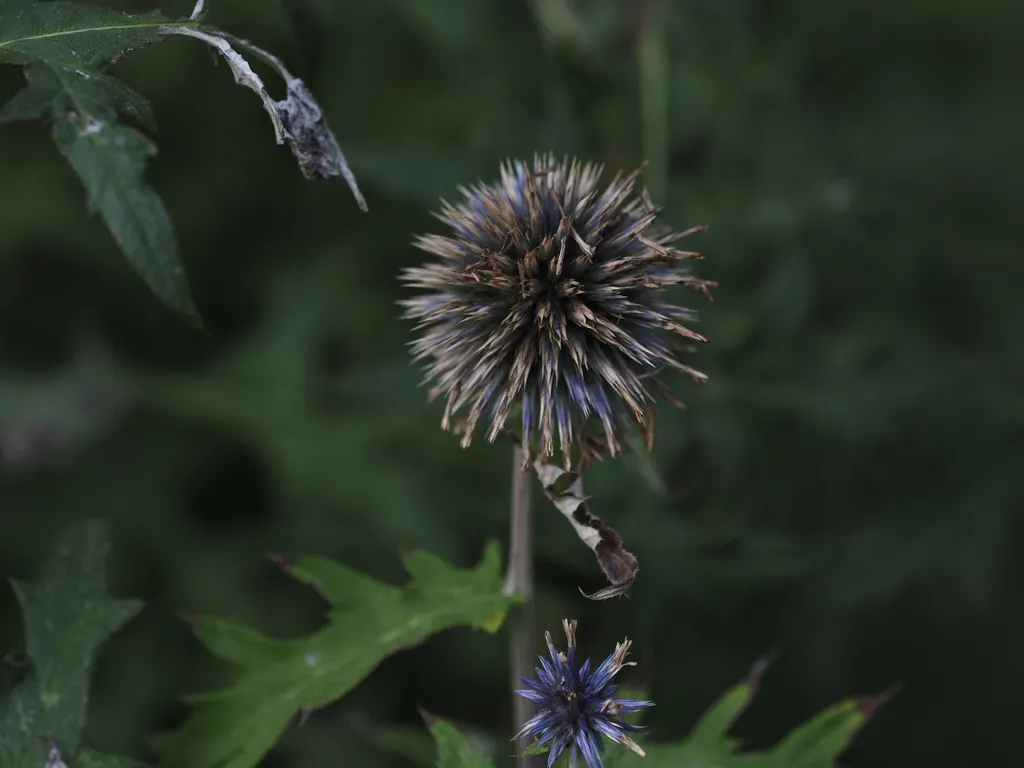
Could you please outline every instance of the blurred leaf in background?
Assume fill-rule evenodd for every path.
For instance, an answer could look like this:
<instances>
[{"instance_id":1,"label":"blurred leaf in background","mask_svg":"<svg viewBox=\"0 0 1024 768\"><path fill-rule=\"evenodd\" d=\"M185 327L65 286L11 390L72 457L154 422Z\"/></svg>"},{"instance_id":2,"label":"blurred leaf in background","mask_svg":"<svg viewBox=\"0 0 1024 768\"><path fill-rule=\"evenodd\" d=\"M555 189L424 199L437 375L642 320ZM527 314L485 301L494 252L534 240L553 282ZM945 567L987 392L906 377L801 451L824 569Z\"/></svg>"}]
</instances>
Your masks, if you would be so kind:
<instances>
[{"instance_id":1,"label":"blurred leaf in background","mask_svg":"<svg viewBox=\"0 0 1024 768\"><path fill-rule=\"evenodd\" d=\"M440 768L493 768L494 763L484 754L465 736L461 733L451 724L444 720L425 715L428 727L435 741L438 755L436 765Z\"/></svg>"},{"instance_id":2,"label":"blurred leaf in background","mask_svg":"<svg viewBox=\"0 0 1024 768\"><path fill-rule=\"evenodd\" d=\"M12 582L24 615L25 649L32 666L27 677L10 690L0 706L0 763L7 768L35 768L47 761L47 755L64 756L69 760L79 752L82 729L85 723L93 665L100 646L138 613L142 606L139 600L118 600L106 596L105 561L110 544L103 524L93 521L76 526L62 533L38 583ZM117 766L119 759L92 753L86 764Z\"/></svg>"},{"instance_id":3,"label":"blurred leaf in background","mask_svg":"<svg viewBox=\"0 0 1024 768\"><path fill-rule=\"evenodd\" d=\"M696 329L712 340L696 356L710 383L686 397L687 411L662 408L652 464L601 462L585 478L593 503L639 558L641 573L630 599L590 606L575 590L601 587L592 558L555 510L537 506L538 625L577 615L600 645L628 629L651 696L650 744L673 744L764 647L786 650L733 734L756 754L830 701L902 679L905 689L842 758L852 768L957 767L1014 755L1017 703L1024 694L1023 530L1020 525L1024 362L1020 199L1024 198L1024 118L1015 63L1022 9L1008 3L929 0L661 2L657 31L639 0L578 0L566 4L576 21L539 21L535 2L391 0L363 4L305 0L324 45L308 85L345 132L341 140L373 213L360 214L343 185L308 184L288 154L273 147L260 103L183 40L139 50L118 64L117 76L150 100L161 122L160 151L147 172L176 225L182 257L210 336L193 333L153 301L82 206L80 184L36 125L17 121L0 130L0 410L7 426L36 411L23 397L55 391L73 368L75 337L84 322L113 352L112 372L95 389L126 405L119 418L76 432L96 412L90 399L54 397L52 428L83 436L61 460L0 468L0 574L35 573L58 527L101 514L118 544L110 565L113 592L143 596L150 608L111 641L98 660L85 740L107 752L144 757L149 735L181 724L180 694L228 683L175 618L176 611L226 617L273 637L306 636L321 627L321 602L264 566L265 551L315 551L383 581L401 583L396 550L424 548L453 563L467 563L507 527L508 446L478 446L467 452L439 428L441 406L428 404L406 349L412 330L398 319L398 272L421 260L409 243L413 233L439 230L429 214L462 183L492 179L497 160L548 150L606 162L610 173L638 166L652 137L665 139L663 218L676 227L703 222L701 275L721 284ZM335 766L339 758L369 768L406 768L419 763L367 736L421 730L418 705L491 738L494 763L514 764L504 747L514 731L503 641L455 628L382 664L347 696L283 738L264 761L271 768ZM276 0L218 0L216 22L300 67L305 50ZM14 594L0 592L0 647L14 646L20 634ZM640 89L663 103L664 126L645 126ZM641 40L661 45L662 76L640 66ZM0 67L0 101L24 87L16 67ZM149 3L112 0L108 6L141 13ZM167 14L191 11L184 0L164 3Z\"/></svg>"},{"instance_id":4,"label":"blurred leaf in background","mask_svg":"<svg viewBox=\"0 0 1024 768\"><path fill-rule=\"evenodd\" d=\"M838 758L848 750L854 737L882 702L882 697L862 700L848 700L828 707L803 724L792 730L772 748L755 752L740 749L740 742L728 734L733 725L751 703L759 684L759 676L764 672L764 663L758 662L748 679L729 690L704 713L684 740L677 744L655 743L646 745L647 759L643 764L667 768L683 765L759 768L833 768ZM610 768L625 765L629 757L625 749L617 748L608 764Z\"/></svg>"}]
</instances>

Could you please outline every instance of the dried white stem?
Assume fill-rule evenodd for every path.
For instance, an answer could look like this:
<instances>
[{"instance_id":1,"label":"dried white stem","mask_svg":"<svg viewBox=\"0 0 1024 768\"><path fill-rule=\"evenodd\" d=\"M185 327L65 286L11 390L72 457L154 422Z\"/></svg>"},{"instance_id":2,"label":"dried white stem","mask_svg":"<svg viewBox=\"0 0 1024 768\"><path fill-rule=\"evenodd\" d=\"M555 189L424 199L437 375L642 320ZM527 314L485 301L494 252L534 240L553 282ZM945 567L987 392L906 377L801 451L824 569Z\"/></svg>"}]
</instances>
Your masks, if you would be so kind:
<instances>
[{"instance_id":1,"label":"dried white stem","mask_svg":"<svg viewBox=\"0 0 1024 768\"><path fill-rule=\"evenodd\" d=\"M277 57L246 40L216 29L188 23L162 25L159 32L188 36L203 41L217 50L227 62L237 83L253 90L260 98L272 122L277 143L289 145L298 160L301 171L308 179L332 179L340 176L345 179L360 208L365 212L368 207L344 155L328 125L319 104L303 81L291 74ZM245 58L231 44L259 58L272 68L286 83L286 99L276 102ZM193 13L193 20L203 10L204 2L198 2Z\"/></svg>"},{"instance_id":2,"label":"dried white stem","mask_svg":"<svg viewBox=\"0 0 1024 768\"><path fill-rule=\"evenodd\" d=\"M237 83L254 91L260 98L273 125L277 144L283 144L285 140L285 131L275 103L267 91L262 81L243 56L236 51L222 34L209 33L190 25L166 25L159 30L166 34L174 34L188 36L203 41L218 51L227 62Z\"/></svg>"}]
</instances>

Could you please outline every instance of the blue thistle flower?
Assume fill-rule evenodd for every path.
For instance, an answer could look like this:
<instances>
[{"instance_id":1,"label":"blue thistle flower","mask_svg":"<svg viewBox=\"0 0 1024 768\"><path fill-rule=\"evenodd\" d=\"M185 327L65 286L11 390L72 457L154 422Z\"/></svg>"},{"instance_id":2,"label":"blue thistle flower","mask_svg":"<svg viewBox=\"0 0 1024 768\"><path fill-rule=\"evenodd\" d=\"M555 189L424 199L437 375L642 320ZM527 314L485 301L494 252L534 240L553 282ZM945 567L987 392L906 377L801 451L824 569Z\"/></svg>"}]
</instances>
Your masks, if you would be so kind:
<instances>
[{"instance_id":1,"label":"blue thistle flower","mask_svg":"<svg viewBox=\"0 0 1024 768\"><path fill-rule=\"evenodd\" d=\"M613 180L603 191L598 184L602 169L597 165L556 160L551 156L536 156L532 168L520 161L502 164L499 183L460 188L465 200L458 206L444 202L439 218L452 230L450 236L421 235L414 244L440 260L403 271L404 282L425 292L402 303L421 334L412 344L415 359L426 360L430 399L446 396L442 428L451 429L453 415L465 407L465 417L457 426L466 448L480 419L489 414L488 440L496 440L516 406L521 408L521 438L525 456L530 457L536 439L543 458L553 457L557 441L569 471L574 444L584 453L603 437L603 448L615 456L625 426L639 423L650 443L654 436L649 383L673 399L655 375L666 366L687 373L700 383L707 377L682 362L682 349L670 336L702 343L705 339L684 325L695 313L662 300L661 289L679 283L706 293L713 283L692 277L683 264L701 254L675 249L672 244L704 226L679 233L654 225L658 212L646 194L631 196L639 171ZM591 420L601 434L585 435Z\"/></svg>"},{"instance_id":2,"label":"blue thistle flower","mask_svg":"<svg viewBox=\"0 0 1024 768\"><path fill-rule=\"evenodd\" d=\"M554 645L550 633L544 633L551 659L539 658L541 666L536 669L537 679L523 679L526 688L515 693L537 704L540 711L524 724L516 739L524 735L536 736L541 746L549 746L547 766L551 766L568 746L572 762L581 754L589 768L602 768L604 748L602 735L622 744L642 757L645 752L625 734L643 730L620 719L619 715L635 712L655 705L649 701L613 698L617 687L612 681L621 668L635 664L625 661L631 642L628 638L616 645L615 651L592 671L589 658L578 666L575 659L577 621L563 619L563 626L567 639L567 650L563 654Z\"/></svg>"}]
</instances>

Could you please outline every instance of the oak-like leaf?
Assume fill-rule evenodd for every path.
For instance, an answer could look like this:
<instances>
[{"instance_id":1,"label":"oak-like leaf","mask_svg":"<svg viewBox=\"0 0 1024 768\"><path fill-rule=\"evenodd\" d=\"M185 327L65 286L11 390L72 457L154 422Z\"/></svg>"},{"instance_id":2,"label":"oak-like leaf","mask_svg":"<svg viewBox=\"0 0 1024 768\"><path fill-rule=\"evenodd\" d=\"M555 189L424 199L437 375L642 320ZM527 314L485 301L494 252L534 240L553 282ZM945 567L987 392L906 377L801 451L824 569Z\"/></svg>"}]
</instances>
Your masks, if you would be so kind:
<instances>
[{"instance_id":1,"label":"oak-like leaf","mask_svg":"<svg viewBox=\"0 0 1024 768\"><path fill-rule=\"evenodd\" d=\"M103 524L87 521L62 535L38 582L11 581L23 611L27 654L31 663L31 673L14 688L0 706L0 764L6 768L37 768L45 764L51 751L70 756L79 752L80 738L85 721L93 662L102 644L141 609L141 601L113 599L105 594L105 558L110 547ZM86 765L118 767L131 764L120 758L108 757L82 750Z\"/></svg>"},{"instance_id":2,"label":"oak-like leaf","mask_svg":"<svg viewBox=\"0 0 1024 768\"><path fill-rule=\"evenodd\" d=\"M497 631L512 600L502 595L502 569L497 544L489 544L479 566L471 570L456 570L431 554L415 553L403 561L412 578L403 588L384 583L325 558L311 557L283 565L288 574L315 587L330 605L327 625L309 637L277 641L232 621L197 618L194 627L199 639L216 655L236 668L234 685L224 689L188 698L195 708L179 730L159 736L155 743L163 768L252 768L270 750L296 715L306 715L339 699L373 671L386 656L418 644L439 631L462 625Z\"/></svg>"}]
</instances>

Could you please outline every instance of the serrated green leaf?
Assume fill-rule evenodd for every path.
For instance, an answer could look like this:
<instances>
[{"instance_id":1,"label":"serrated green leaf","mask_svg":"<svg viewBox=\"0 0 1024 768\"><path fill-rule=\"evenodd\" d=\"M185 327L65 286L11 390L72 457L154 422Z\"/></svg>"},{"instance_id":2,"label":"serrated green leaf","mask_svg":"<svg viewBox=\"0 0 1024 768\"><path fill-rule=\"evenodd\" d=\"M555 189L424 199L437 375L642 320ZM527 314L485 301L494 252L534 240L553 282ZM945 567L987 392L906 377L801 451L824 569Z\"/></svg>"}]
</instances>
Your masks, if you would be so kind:
<instances>
[{"instance_id":1,"label":"serrated green leaf","mask_svg":"<svg viewBox=\"0 0 1024 768\"><path fill-rule=\"evenodd\" d=\"M864 725L865 718L856 702L845 701L828 708L794 731L774 749L773 754L779 765L786 765L795 768L831 768L834 762L848 747L857 731Z\"/></svg>"},{"instance_id":2,"label":"serrated green leaf","mask_svg":"<svg viewBox=\"0 0 1024 768\"><path fill-rule=\"evenodd\" d=\"M749 680L733 687L702 715L691 731L689 739L692 744L713 750L717 748L724 749L730 754L735 751L736 745L734 740L728 736L728 731L749 705L753 696L753 690Z\"/></svg>"},{"instance_id":3,"label":"serrated green leaf","mask_svg":"<svg viewBox=\"0 0 1024 768\"><path fill-rule=\"evenodd\" d=\"M437 768L493 768L493 762L488 758L475 750L469 740L451 724L441 719L435 719L430 723L429 728L437 746L438 754Z\"/></svg>"},{"instance_id":4,"label":"serrated green leaf","mask_svg":"<svg viewBox=\"0 0 1024 768\"><path fill-rule=\"evenodd\" d=\"M43 61L53 67L81 68L86 71L107 65L125 53L153 42L161 37L159 27L169 21L157 12L131 15L101 7L61 1L11 4L8 0L0 9L4 14L4 24L0 34L0 61L22 64L32 60Z\"/></svg>"},{"instance_id":5,"label":"serrated green leaf","mask_svg":"<svg viewBox=\"0 0 1024 768\"><path fill-rule=\"evenodd\" d=\"M160 198L144 179L145 164L156 151L155 145L139 131L118 122L119 115L128 115L150 130L155 130L155 120L147 101L122 82L104 73L104 69L126 52L161 39L169 21L157 12L131 16L108 9L66 2L34 3L16 11L7 10L0 38L0 59L24 65L28 87L16 95L0 112L0 121L48 117L53 125L53 139L86 187L90 208L101 215L127 259L160 300L194 326L202 327L181 262L171 220Z\"/></svg>"},{"instance_id":6,"label":"serrated green leaf","mask_svg":"<svg viewBox=\"0 0 1024 768\"><path fill-rule=\"evenodd\" d=\"M145 135L131 127L100 120L69 110L63 118L54 122L53 135L58 148L85 184L91 209L100 213L128 260L157 296L170 308L181 315L194 327L201 328L202 322L194 303L178 250L170 217L161 199L144 179L145 162L156 153L156 147Z\"/></svg>"},{"instance_id":7,"label":"serrated green leaf","mask_svg":"<svg viewBox=\"0 0 1024 768\"><path fill-rule=\"evenodd\" d=\"M130 115L144 124L154 122L148 104L128 87L99 72L88 74L34 63L27 66L25 72L30 87L40 93L55 94L50 106L54 142L86 186L90 208L100 214L131 264L164 303L198 328L201 324L180 259L170 218L160 198L144 179L145 163L156 152L156 146L137 129L117 122L118 112Z\"/></svg>"},{"instance_id":8,"label":"serrated green leaf","mask_svg":"<svg viewBox=\"0 0 1024 768\"><path fill-rule=\"evenodd\" d=\"M12 582L24 615L27 654L32 664L32 674L12 691L0 708L0 765L16 768L42 765L48 748L46 740L53 740L66 755L77 751L86 713L92 665L102 643L133 617L141 607L141 601L113 599L105 595L105 558L110 546L103 524L88 522L71 529L61 537L39 583Z\"/></svg>"},{"instance_id":9,"label":"serrated green leaf","mask_svg":"<svg viewBox=\"0 0 1024 768\"><path fill-rule=\"evenodd\" d=\"M534 756L546 754L550 751L550 745L541 745L539 738L537 738L522 752L522 756Z\"/></svg>"},{"instance_id":10,"label":"serrated green leaf","mask_svg":"<svg viewBox=\"0 0 1024 768\"><path fill-rule=\"evenodd\" d=\"M41 119L49 115L53 101L58 93L32 87L25 87L0 108L0 123L11 122L21 120L32 120Z\"/></svg>"},{"instance_id":11,"label":"serrated green leaf","mask_svg":"<svg viewBox=\"0 0 1024 768\"><path fill-rule=\"evenodd\" d=\"M367 205L317 102L303 82L291 76L275 58L244 41L189 19L172 21L155 12L131 15L100 7L62 1L30 3L0 0L0 14L4 23L0 35L0 61L24 65L29 85L0 110L0 122L47 117L53 122L53 139L85 184L91 209L99 212L132 266L161 301L197 328L203 327L181 262L170 218L160 198L144 179L145 162L157 151L154 144L132 127L118 123L118 115L128 115L152 131L156 125L148 103L125 84L105 74L103 70L127 52L174 34L196 38L215 48L228 63L237 83L253 90L260 97L274 127L276 142L289 144L306 178L345 178L363 211ZM270 63L286 81L287 99L274 101L246 59L232 47L232 42Z\"/></svg>"},{"instance_id":12,"label":"serrated green leaf","mask_svg":"<svg viewBox=\"0 0 1024 768\"><path fill-rule=\"evenodd\" d=\"M196 624L197 637L216 655L236 667L236 684L225 689L189 698L195 709L179 730L159 737L155 742L165 768L251 768L270 750L290 721L299 711L319 709L343 696L392 653L414 645L447 628L464 625L493 630L495 617L504 615L513 600L502 595L502 560L496 543L490 543L479 566L471 570L456 570L430 554L417 553L404 560L412 579L404 588L384 583L322 557L303 558L286 569L292 576L316 588L331 605L328 625L310 637L284 641L272 640L230 621L201 619Z\"/></svg>"},{"instance_id":13,"label":"serrated green leaf","mask_svg":"<svg viewBox=\"0 0 1024 768\"><path fill-rule=\"evenodd\" d=\"M643 745L647 752L644 768L676 768L680 766L714 766L718 768L831 768L836 760L849 746L854 736L867 720L857 703L851 700L830 707L793 731L771 750L759 752L739 752L739 743L727 733L734 722L751 703L756 687L751 679L735 686L720 698L697 722L687 738L676 744L655 743ZM614 766L623 765L626 758L614 760ZM615 757L620 758L619 751L616 747Z\"/></svg>"}]
</instances>

